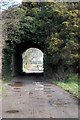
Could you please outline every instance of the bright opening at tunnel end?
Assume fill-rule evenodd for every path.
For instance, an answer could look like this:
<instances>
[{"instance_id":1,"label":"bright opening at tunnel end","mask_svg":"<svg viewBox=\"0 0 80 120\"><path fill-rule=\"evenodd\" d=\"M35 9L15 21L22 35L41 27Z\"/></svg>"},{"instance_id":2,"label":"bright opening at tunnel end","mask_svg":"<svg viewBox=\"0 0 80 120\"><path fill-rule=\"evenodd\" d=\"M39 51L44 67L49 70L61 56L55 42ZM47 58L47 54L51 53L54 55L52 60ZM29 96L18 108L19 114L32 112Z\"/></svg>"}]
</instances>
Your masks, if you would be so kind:
<instances>
[{"instance_id":1,"label":"bright opening at tunnel end","mask_svg":"<svg viewBox=\"0 0 80 120\"><path fill-rule=\"evenodd\" d=\"M30 48L28 49L24 52L22 56L23 58L23 72L28 73L43 73L44 72L44 68L43 65L44 67L43 62L43 52L40 50L36 48Z\"/></svg>"}]
</instances>

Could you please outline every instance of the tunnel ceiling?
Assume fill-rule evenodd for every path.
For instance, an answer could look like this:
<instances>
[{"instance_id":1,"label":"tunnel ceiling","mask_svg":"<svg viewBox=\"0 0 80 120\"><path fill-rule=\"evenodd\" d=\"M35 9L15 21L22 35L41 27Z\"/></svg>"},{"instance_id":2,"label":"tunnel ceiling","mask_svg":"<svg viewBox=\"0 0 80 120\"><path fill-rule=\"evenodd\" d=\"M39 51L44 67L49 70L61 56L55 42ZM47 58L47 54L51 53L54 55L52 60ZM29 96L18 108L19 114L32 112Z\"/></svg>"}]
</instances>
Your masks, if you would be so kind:
<instances>
[{"instance_id":1,"label":"tunnel ceiling","mask_svg":"<svg viewBox=\"0 0 80 120\"><path fill-rule=\"evenodd\" d=\"M37 48L41 50L43 52L44 52L43 48L41 48L43 47L38 44L31 41L32 42L22 42L16 45L15 50L15 52L18 52L22 54L24 52L26 52L24 51L30 48Z\"/></svg>"}]
</instances>

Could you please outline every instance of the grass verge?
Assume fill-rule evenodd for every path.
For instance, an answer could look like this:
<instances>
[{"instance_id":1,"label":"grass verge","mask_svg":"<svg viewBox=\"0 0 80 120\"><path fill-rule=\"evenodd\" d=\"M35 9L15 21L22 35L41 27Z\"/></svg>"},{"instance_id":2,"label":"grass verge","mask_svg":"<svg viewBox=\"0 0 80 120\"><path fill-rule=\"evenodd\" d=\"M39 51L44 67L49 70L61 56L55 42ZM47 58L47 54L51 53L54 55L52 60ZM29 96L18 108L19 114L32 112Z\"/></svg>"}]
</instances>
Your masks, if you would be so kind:
<instances>
[{"instance_id":1,"label":"grass verge","mask_svg":"<svg viewBox=\"0 0 80 120\"><path fill-rule=\"evenodd\" d=\"M57 80L53 81L53 83L67 91L71 93L78 98L80 98L79 89L78 90L79 86L78 79L78 75L73 73L71 73L67 76L69 77L64 81L55 81Z\"/></svg>"},{"instance_id":2,"label":"grass verge","mask_svg":"<svg viewBox=\"0 0 80 120\"><path fill-rule=\"evenodd\" d=\"M2 78L0 78L0 95L4 93L5 93L6 89L5 91L5 85L9 83L11 81L12 77L10 76L9 75L6 79Z\"/></svg>"}]
</instances>

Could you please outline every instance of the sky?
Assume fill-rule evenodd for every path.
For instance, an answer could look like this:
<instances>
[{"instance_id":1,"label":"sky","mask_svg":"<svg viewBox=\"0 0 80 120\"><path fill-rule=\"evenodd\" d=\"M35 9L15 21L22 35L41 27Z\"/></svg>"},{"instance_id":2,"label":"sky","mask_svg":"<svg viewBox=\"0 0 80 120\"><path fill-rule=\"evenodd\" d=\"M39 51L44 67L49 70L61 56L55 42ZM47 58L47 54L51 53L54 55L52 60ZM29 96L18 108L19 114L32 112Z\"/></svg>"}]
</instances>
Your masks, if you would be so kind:
<instances>
[{"instance_id":1,"label":"sky","mask_svg":"<svg viewBox=\"0 0 80 120\"><path fill-rule=\"evenodd\" d=\"M0 7L1 11L2 11L13 5L21 4L22 0L0 0Z\"/></svg>"}]
</instances>

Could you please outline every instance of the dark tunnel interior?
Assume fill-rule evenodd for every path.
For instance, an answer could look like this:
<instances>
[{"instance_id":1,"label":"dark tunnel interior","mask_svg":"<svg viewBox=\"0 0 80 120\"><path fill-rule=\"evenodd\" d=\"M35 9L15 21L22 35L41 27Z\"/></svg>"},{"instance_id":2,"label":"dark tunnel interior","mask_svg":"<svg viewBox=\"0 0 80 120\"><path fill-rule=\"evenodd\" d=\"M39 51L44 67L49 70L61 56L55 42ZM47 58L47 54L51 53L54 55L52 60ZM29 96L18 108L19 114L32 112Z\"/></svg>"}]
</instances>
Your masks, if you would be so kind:
<instances>
[{"instance_id":1,"label":"dark tunnel interior","mask_svg":"<svg viewBox=\"0 0 80 120\"><path fill-rule=\"evenodd\" d=\"M32 41L30 42L26 42L20 43L15 46L13 57L13 76L21 75L25 74L23 73L23 69L21 68L23 68L23 64L22 55L26 50L32 47L33 48L37 48L43 52L44 54L43 48L38 44L32 42Z\"/></svg>"}]
</instances>

